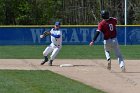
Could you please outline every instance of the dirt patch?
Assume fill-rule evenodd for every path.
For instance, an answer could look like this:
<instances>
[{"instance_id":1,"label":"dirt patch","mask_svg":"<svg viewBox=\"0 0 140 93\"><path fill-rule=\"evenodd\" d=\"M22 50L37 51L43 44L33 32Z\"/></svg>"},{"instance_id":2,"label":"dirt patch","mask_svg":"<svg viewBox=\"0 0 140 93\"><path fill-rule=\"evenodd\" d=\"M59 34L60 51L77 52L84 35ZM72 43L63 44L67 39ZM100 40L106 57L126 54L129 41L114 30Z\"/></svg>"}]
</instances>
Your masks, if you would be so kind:
<instances>
[{"instance_id":1,"label":"dirt patch","mask_svg":"<svg viewBox=\"0 0 140 93\"><path fill-rule=\"evenodd\" d=\"M50 70L54 72L76 80L84 83L91 86L102 90L107 92L108 93L140 93L140 60L125 60L126 64L126 68L127 72L125 73L121 73L121 71L117 62L117 60L113 60L112 63L112 70L110 71L109 72L106 68L107 63L105 60L79 59L56 59L54 62L52 67L51 67L46 64L42 66L40 64L41 59L0 59L0 69L8 69L27 70ZM72 64L75 66L73 67L62 67L58 66L61 64Z\"/></svg>"}]
</instances>

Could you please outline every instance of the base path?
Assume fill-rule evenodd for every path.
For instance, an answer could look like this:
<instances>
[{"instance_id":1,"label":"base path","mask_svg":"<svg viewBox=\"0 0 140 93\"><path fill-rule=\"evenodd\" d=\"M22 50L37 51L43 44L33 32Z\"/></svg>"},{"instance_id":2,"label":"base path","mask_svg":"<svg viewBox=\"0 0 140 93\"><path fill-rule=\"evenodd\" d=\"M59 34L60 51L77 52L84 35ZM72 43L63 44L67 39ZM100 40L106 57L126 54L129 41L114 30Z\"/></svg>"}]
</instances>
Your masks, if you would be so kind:
<instances>
[{"instance_id":1,"label":"base path","mask_svg":"<svg viewBox=\"0 0 140 93\"><path fill-rule=\"evenodd\" d=\"M121 73L121 70L118 65L117 60L112 60L112 70L110 71L106 69L107 63L105 60L84 59L56 59L51 67L47 65L47 63L42 66L40 64L41 59L0 59L0 69L8 69L13 70L11 69L22 70L49 70L60 74L70 78L84 83L88 85L102 90L108 93L140 93L140 60L125 60L126 66L126 73ZM60 67L61 64L70 64L75 65L72 67Z\"/></svg>"}]
</instances>

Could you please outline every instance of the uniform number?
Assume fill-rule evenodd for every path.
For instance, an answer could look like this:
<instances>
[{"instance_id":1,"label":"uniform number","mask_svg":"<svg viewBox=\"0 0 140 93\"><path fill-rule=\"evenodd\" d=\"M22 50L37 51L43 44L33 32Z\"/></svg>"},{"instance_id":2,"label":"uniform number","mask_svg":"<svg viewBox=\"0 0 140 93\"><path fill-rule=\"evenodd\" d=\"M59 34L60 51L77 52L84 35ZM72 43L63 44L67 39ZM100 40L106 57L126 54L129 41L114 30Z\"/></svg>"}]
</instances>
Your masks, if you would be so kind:
<instances>
[{"instance_id":1,"label":"uniform number","mask_svg":"<svg viewBox=\"0 0 140 93\"><path fill-rule=\"evenodd\" d=\"M109 24L109 27L110 31L113 31L113 24Z\"/></svg>"}]
</instances>

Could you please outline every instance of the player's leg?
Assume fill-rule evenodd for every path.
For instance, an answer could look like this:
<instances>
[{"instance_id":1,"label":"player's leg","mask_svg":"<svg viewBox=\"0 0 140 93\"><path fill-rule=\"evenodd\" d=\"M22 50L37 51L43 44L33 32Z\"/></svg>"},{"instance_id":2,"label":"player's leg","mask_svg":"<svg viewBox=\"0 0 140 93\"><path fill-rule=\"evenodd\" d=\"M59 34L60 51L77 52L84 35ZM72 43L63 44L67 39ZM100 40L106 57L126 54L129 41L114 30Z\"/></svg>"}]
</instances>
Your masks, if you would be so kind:
<instances>
[{"instance_id":1,"label":"player's leg","mask_svg":"<svg viewBox=\"0 0 140 93\"><path fill-rule=\"evenodd\" d=\"M104 49L106 58L108 62L107 69L111 70L111 59L110 54L111 46L110 42L111 44L110 40L104 40Z\"/></svg>"},{"instance_id":2,"label":"player's leg","mask_svg":"<svg viewBox=\"0 0 140 93\"><path fill-rule=\"evenodd\" d=\"M54 49L50 46L49 46L43 51L44 59L41 63L41 65L45 64L48 60L48 54L52 52L53 50Z\"/></svg>"},{"instance_id":3,"label":"player's leg","mask_svg":"<svg viewBox=\"0 0 140 93\"><path fill-rule=\"evenodd\" d=\"M125 64L121 53L119 48L116 47L115 50L115 54L118 59L119 65L122 70L123 73L125 69Z\"/></svg>"},{"instance_id":4,"label":"player's leg","mask_svg":"<svg viewBox=\"0 0 140 93\"><path fill-rule=\"evenodd\" d=\"M110 57L110 51L105 48L104 52L105 50L105 55L108 62L111 58Z\"/></svg>"},{"instance_id":5,"label":"player's leg","mask_svg":"<svg viewBox=\"0 0 140 93\"><path fill-rule=\"evenodd\" d=\"M50 57L50 59L48 65L51 66L52 66L52 63L55 58L59 52L61 48L62 47L55 47Z\"/></svg>"},{"instance_id":6,"label":"player's leg","mask_svg":"<svg viewBox=\"0 0 140 93\"><path fill-rule=\"evenodd\" d=\"M109 55L110 54L109 51L105 51L105 52L107 59L108 64L107 65L107 69L110 70L111 70L111 59Z\"/></svg>"},{"instance_id":7,"label":"player's leg","mask_svg":"<svg viewBox=\"0 0 140 93\"><path fill-rule=\"evenodd\" d=\"M113 47L114 51L119 63L119 65L122 70L122 72L125 72L125 65L122 55L120 51L119 45L117 40L116 37L113 41Z\"/></svg>"}]
</instances>

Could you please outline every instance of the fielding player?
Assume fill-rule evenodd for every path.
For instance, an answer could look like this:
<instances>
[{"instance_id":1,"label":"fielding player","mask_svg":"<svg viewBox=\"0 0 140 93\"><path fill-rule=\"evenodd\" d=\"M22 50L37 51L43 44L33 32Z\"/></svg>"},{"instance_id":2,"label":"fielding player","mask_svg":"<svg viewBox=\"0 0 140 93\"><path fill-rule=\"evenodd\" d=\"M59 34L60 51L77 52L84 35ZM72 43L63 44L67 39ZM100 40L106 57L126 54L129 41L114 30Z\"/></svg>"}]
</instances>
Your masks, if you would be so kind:
<instances>
[{"instance_id":1,"label":"fielding player","mask_svg":"<svg viewBox=\"0 0 140 93\"><path fill-rule=\"evenodd\" d=\"M48 54L51 53L49 62L48 63L49 66L52 66L52 63L56 56L59 52L62 46L62 33L60 29L60 22L55 22L55 24L54 28L51 29L51 31L46 31L42 34L44 35L40 35L40 38L43 38L49 35L51 35L51 43L43 52L44 58L45 58L41 63L41 65L44 65L48 60Z\"/></svg>"},{"instance_id":2,"label":"fielding player","mask_svg":"<svg viewBox=\"0 0 140 93\"><path fill-rule=\"evenodd\" d=\"M100 32L102 32L104 36L104 49L105 53L108 63L107 69L111 70L111 63L110 50L113 49L117 58L118 58L119 65L123 73L124 71L125 73L125 66L123 58L119 48L119 45L116 37L117 35L116 29L117 19L109 16L109 12L105 10L103 10L102 12L101 10L101 15L103 19L98 25L98 29L96 31L95 35L93 39L90 43L90 46L92 46L97 38Z\"/></svg>"}]
</instances>

